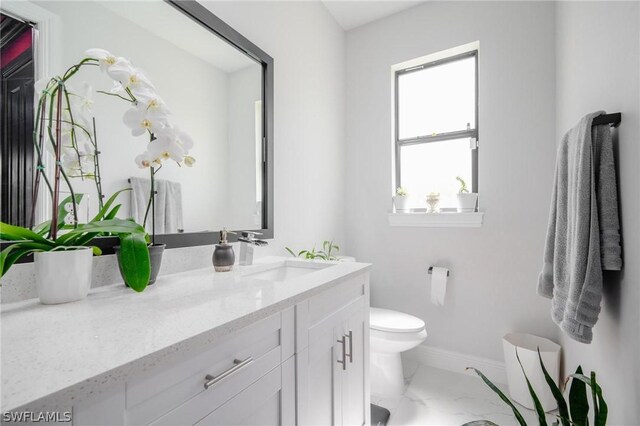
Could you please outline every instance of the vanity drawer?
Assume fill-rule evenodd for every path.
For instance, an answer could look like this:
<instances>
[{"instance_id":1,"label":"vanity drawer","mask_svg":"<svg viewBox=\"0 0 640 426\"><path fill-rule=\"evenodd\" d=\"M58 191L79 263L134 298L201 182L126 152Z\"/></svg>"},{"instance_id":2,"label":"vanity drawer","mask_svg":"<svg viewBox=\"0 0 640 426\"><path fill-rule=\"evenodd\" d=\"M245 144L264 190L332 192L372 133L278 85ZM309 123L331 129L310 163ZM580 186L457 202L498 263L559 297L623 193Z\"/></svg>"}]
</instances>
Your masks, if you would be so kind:
<instances>
[{"instance_id":1,"label":"vanity drawer","mask_svg":"<svg viewBox=\"0 0 640 426\"><path fill-rule=\"evenodd\" d=\"M362 274L355 277L349 278L338 285L320 294L315 296L308 300L308 322L310 326L324 319L364 295L366 291L365 285L367 281L365 274Z\"/></svg>"},{"instance_id":2,"label":"vanity drawer","mask_svg":"<svg viewBox=\"0 0 640 426\"><path fill-rule=\"evenodd\" d=\"M194 423L237 394L277 366L287 357L293 354L293 316L290 309L260 321L212 343L209 348L174 361L163 363L127 382L126 387L126 423L132 425L148 424L157 421L161 424L172 424L161 421L164 415L171 412L176 416L184 416L186 421L178 421L173 417L173 424ZM222 375L226 376L218 381L212 379ZM206 382L212 384L205 390Z\"/></svg>"}]
</instances>

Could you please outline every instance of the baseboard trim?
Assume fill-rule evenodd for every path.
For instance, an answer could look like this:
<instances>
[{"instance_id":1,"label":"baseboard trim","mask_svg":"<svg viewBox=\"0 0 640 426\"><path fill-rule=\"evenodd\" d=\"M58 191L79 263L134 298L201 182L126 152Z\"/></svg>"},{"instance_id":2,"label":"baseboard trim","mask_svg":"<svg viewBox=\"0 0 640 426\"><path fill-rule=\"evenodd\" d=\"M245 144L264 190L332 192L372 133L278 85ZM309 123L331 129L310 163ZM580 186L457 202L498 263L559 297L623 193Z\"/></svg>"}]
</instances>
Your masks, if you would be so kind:
<instances>
[{"instance_id":1,"label":"baseboard trim","mask_svg":"<svg viewBox=\"0 0 640 426\"><path fill-rule=\"evenodd\" d=\"M424 345L419 346L403 354L408 359L416 361L420 364L445 370L459 373L472 375L478 377L473 371L466 371L466 367L473 367L479 370L493 382L502 384L506 384L506 371L504 363L489 359Z\"/></svg>"}]
</instances>

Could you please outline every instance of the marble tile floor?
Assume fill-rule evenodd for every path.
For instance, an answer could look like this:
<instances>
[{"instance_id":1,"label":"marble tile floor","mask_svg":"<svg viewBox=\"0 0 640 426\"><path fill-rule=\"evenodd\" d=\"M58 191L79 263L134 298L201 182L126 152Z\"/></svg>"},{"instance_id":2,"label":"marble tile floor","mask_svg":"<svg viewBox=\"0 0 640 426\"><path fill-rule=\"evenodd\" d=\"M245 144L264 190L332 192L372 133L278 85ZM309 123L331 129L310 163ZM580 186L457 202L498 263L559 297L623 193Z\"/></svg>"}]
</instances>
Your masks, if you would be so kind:
<instances>
[{"instance_id":1,"label":"marble tile floor","mask_svg":"<svg viewBox=\"0 0 640 426\"><path fill-rule=\"evenodd\" d=\"M452 372L415 364L411 366L405 366L406 381L408 385L404 395L396 398L384 398L372 396L372 403L382 406L390 410L391 416L387 426L459 426L471 421L480 420L489 420L501 426L509 426L518 424L508 406L478 378L470 375ZM538 425L537 416L534 412L516 404L529 425ZM548 415L548 423L552 424L553 416ZM506 386L500 386L502 390L506 392Z\"/></svg>"}]
</instances>

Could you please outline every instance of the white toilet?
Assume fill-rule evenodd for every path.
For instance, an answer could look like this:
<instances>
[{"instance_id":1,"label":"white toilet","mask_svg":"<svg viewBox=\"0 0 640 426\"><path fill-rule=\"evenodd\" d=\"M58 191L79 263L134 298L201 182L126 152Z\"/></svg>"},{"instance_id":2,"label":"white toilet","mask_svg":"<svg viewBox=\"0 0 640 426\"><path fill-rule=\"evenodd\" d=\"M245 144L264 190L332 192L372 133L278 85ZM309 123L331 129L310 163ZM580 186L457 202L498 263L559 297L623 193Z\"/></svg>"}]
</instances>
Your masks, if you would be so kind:
<instances>
[{"instance_id":1,"label":"white toilet","mask_svg":"<svg viewBox=\"0 0 640 426\"><path fill-rule=\"evenodd\" d=\"M401 353L417 346L426 339L427 335L424 321L409 314L391 310L371 307L370 312L370 360L371 394L381 396L398 396L404 394L404 381L401 357Z\"/></svg>"}]
</instances>

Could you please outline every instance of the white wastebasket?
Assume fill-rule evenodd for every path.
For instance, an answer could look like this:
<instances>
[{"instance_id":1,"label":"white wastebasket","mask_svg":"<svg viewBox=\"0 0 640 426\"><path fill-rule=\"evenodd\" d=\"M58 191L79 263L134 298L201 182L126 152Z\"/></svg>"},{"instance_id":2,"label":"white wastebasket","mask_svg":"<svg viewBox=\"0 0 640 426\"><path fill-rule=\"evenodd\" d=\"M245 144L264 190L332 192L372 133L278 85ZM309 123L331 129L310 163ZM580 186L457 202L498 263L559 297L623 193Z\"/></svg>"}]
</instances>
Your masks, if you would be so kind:
<instances>
[{"instance_id":1,"label":"white wastebasket","mask_svg":"<svg viewBox=\"0 0 640 426\"><path fill-rule=\"evenodd\" d=\"M561 346L548 339L528 334L511 333L503 336L503 346L509 393L512 399L526 408L535 409L533 400L528 389L526 381L516 357L516 350L525 372L545 411L549 412L557 408L557 403L546 382L539 360L537 351L538 347L547 372L558 384Z\"/></svg>"}]
</instances>

